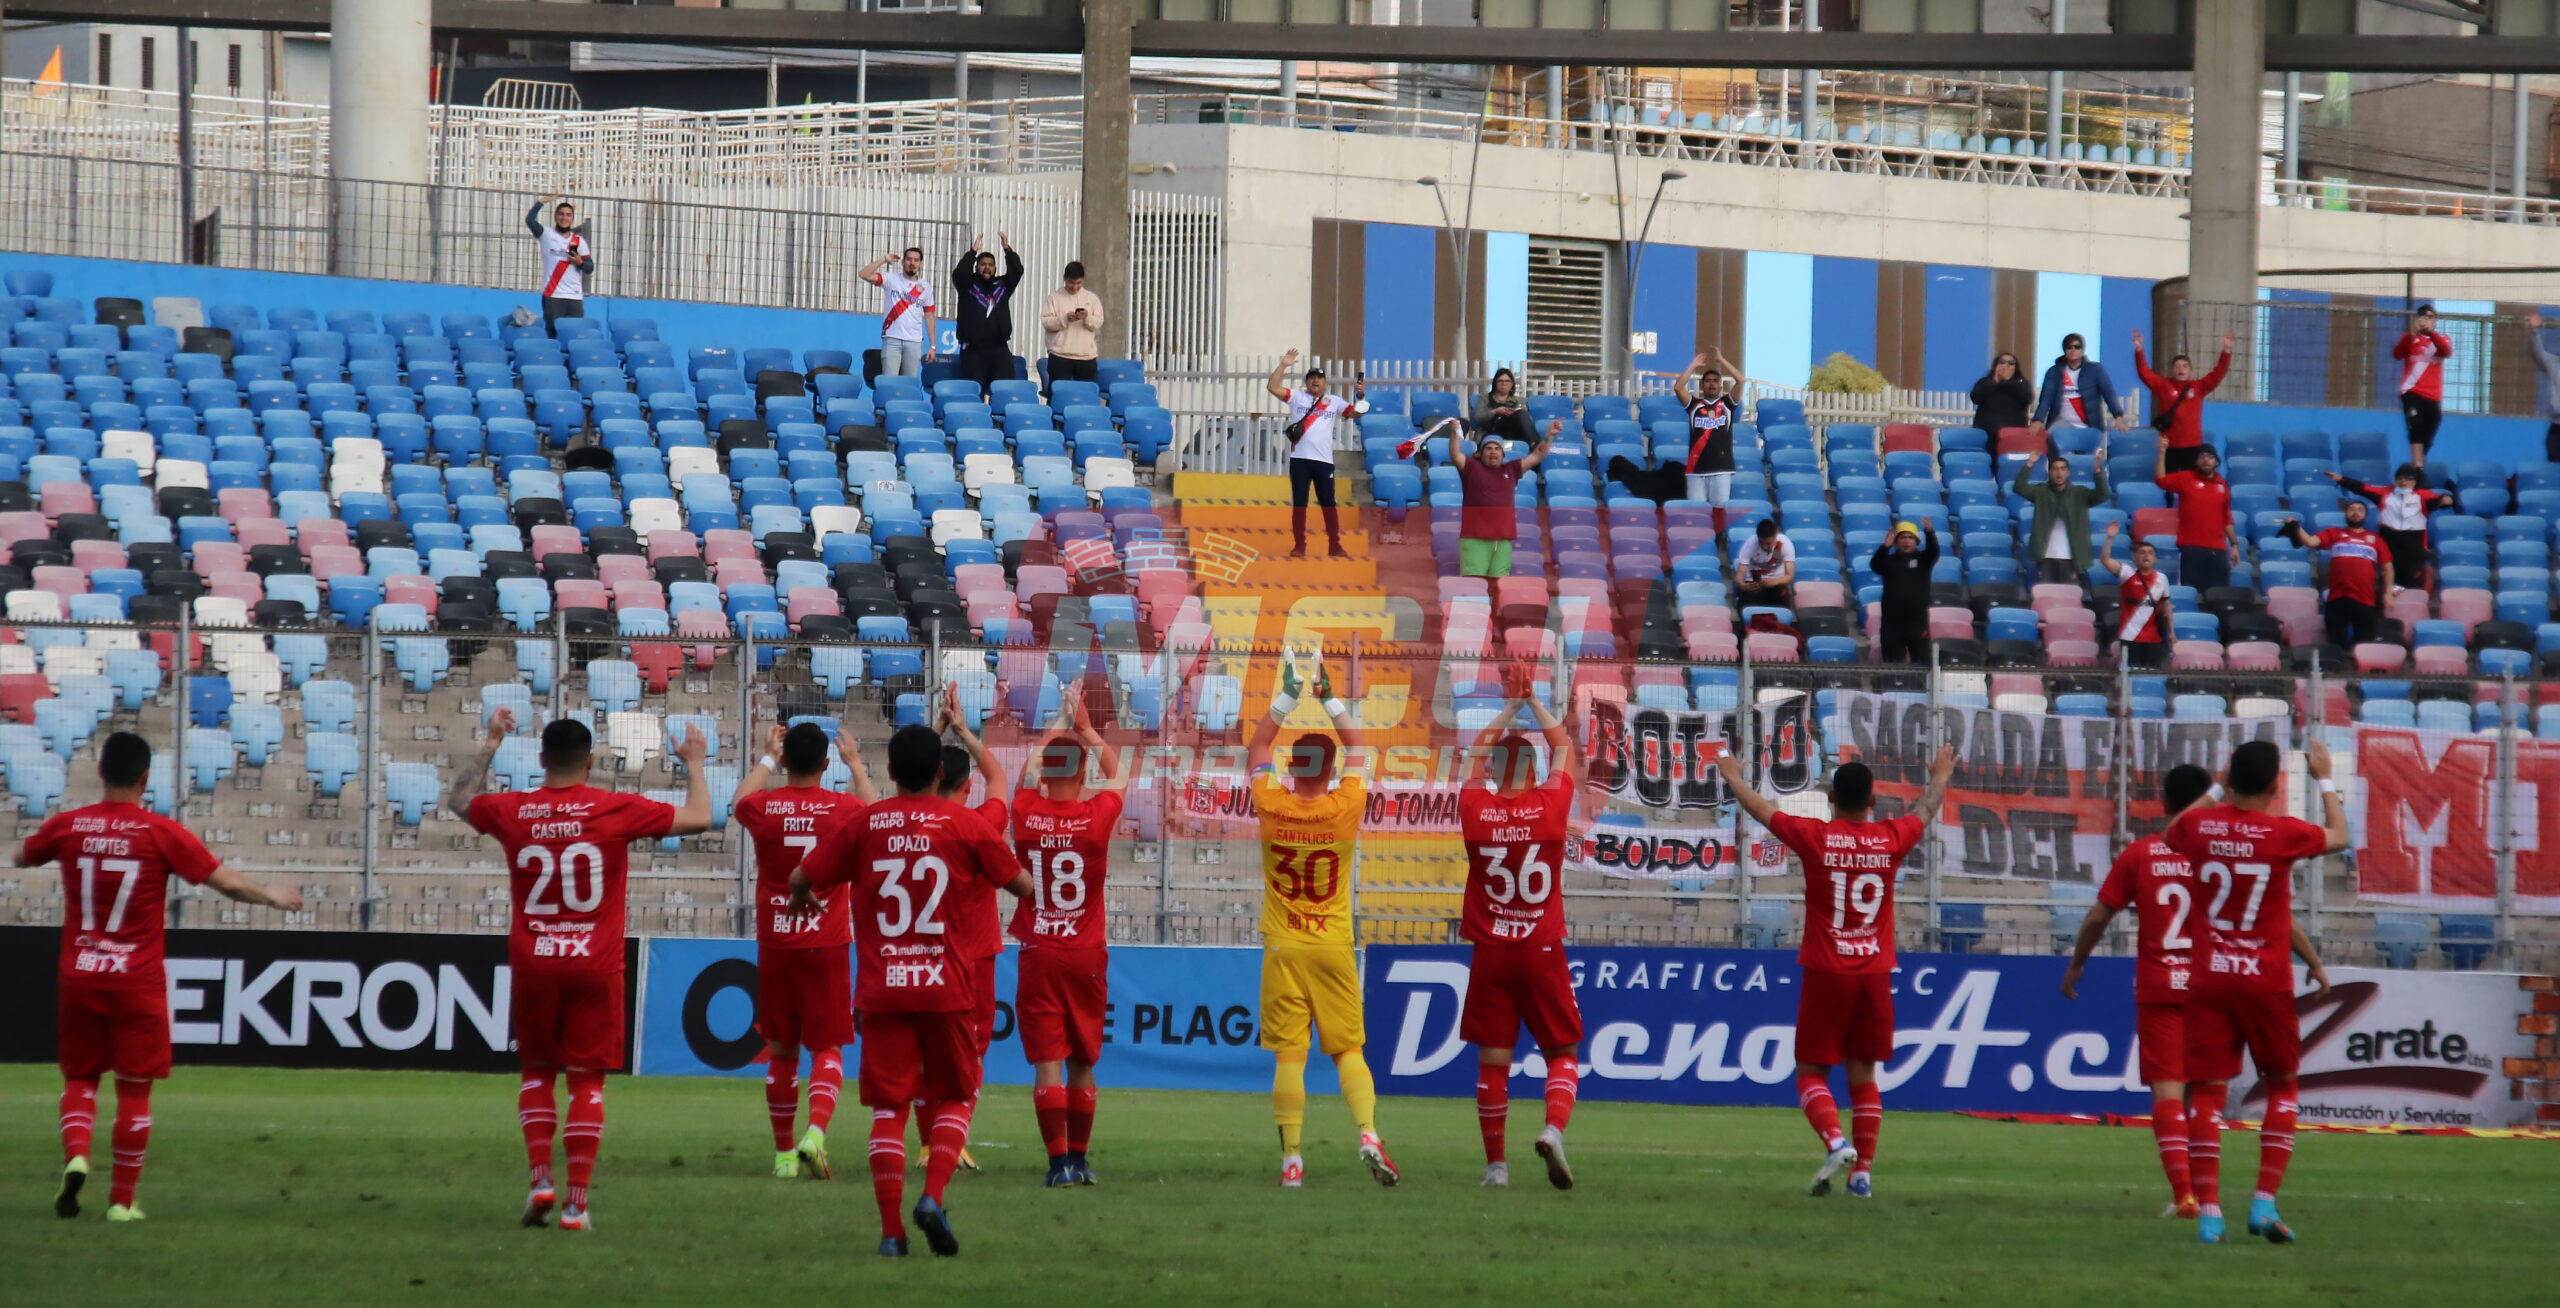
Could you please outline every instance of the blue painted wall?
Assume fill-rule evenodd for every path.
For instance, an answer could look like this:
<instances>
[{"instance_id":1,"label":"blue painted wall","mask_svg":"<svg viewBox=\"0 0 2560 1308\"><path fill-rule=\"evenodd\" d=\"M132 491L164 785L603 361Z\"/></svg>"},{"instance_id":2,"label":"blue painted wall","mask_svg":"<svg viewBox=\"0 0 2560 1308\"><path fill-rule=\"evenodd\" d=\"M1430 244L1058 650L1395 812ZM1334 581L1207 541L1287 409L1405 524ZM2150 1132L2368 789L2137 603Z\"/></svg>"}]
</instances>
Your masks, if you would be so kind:
<instances>
[{"instance_id":1,"label":"blue painted wall","mask_svg":"<svg viewBox=\"0 0 2560 1308\"><path fill-rule=\"evenodd\" d=\"M2038 273L2036 284L2036 318L2032 347L2020 353L2030 377L2041 377L2044 368L2059 354L2065 334L2081 333L2088 357L2109 365L2111 376L2120 371L2113 366L2119 359L2129 361L2130 340L2110 339L2104 331L2102 277L2083 274Z\"/></svg>"},{"instance_id":2,"label":"blue painted wall","mask_svg":"<svg viewBox=\"0 0 2560 1308\"><path fill-rule=\"evenodd\" d=\"M1926 271L1924 361L1924 389L1966 391L1987 372L1994 350L1991 341L1994 279L1992 269L1971 266L1929 265Z\"/></svg>"},{"instance_id":3,"label":"blue painted wall","mask_svg":"<svg viewBox=\"0 0 2560 1308\"><path fill-rule=\"evenodd\" d=\"M1438 228L1372 222L1365 225L1366 283L1364 289L1362 355L1375 360L1429 360L1441 353L1434 348L1435 241L1443 238Z\"/></svg>"},{"instance_id":4,"label":"blue painted wall","mask_svg":"<svg viewBox=\"0 0 2560 1308\"><path fill-rule=\"evenodd\" d=\"M1631 320L1635 332L1656 332L1656 351L1633 356L1632 367L1638 371L1676 371L1685 367L1695 354L1698 251L1694 247L1647 245L1637 277Z\"/></svg>"},{"instance_id":5,"label":"blue painted wall","mask_svg":"<svg viewBox=\"0 0 2560 1308\"><path fill-rule=\"evenodd\" d=\"M1753 251L1745 259L1744 355L1738 362L1748 377L1779 386L1800 387L1806 383L1812 364L1812 311L1814 256Z\"/></svg>"},{"instance_id":6,"label":"blue painted wall","mask_svg":"<svg viewBox=\"0 0 2560 1308\"><path fill-rule=\"evenodd\" d=\"M2122 390L2139 386L2131 364L2131 333L2141 331L2149 341L2153 334L2151 296L2153 283L2139 279L2105 277L2100 279L2100 334L2104 339L2106 352L2101 358L2110 364ZM2199 372L2211 366L2209 359L2200 364Z\"/></svg>"},{"instance_id":7,"label":"blue painted wall","mask_svg":"<svg viewBox=\"0 0 2560 1308\"><path fill-rule=\"evenodd\" d=\"M1816 256L1812 259L1811 280L1812 295L1809 352L1813 364L1819 366L1835 353L1845 353L1872 366L1877 362L1877 265L1873 260Z\"/></svg>"},{"instance_id":8,"label":"blue painted wall","mask_svg":"<svg viewBox=\"0 0 2560 1308\"><path fill-rule=\"evenodd\" d=\"M2260 335L2269 342L2268 358L2284 360L2322 360L2323 368L2292 368L2270 369L2263 398L2270 403L2293 405L2324 405L2328 397L2326 362L2330 345L2330 317L2324 313L2259 312ZM2332 300L2327 292L2264 288L2261 298L2271 303L2325 305ZM2222 393L2238 396L2250 393L2250 378L2226 379ZM2215 349L2214 341L2200 344L2203 350Z\"/></svg>"},{"instance_id":9,"label":"blue painted wall","mask_svg":"<svg viewBox=\"0 0 2560 1308\"><path fill-rule=\"evenodd\" d=\"M1528 357L1528 236L1524 233L1486 233L1486 284L1484 288L1484 351L1488 360L1522 361Z\"/></svg>"}]
</instances>

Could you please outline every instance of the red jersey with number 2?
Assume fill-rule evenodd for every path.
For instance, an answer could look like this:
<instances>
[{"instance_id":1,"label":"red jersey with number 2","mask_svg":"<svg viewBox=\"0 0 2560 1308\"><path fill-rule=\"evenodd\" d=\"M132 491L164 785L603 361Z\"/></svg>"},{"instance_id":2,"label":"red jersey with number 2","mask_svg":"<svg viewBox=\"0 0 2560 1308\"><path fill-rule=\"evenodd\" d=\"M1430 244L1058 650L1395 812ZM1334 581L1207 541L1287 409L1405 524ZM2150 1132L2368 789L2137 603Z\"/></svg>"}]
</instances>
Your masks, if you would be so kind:
<instances>
[{"instance_id":1,"label":"red jersey with number 2","mask_svg":"<svg viewBox=\"0 0 2560 1308\"><path fill-rule=\"evenodd\" d=\"M636 794L611 792L584 785L475 796L465 813L472 828L499 840L508 865L512 908L509 949L511 967L520 975L621 971L623 965L629 843L662 836L670 830L676 809Z\"/></svg>"},{"instance_id":2,"label":"red jersey with number 2","mask_svg":"<svg viewBox=\"0 0 2560 1308\"><path fill-rule=\"evenodd\" d=\"M2190 860L2153 836L2132 843L2117 857L2096 896L2098 902L2119 913L2130 907L2137 915L2136 1001L2141 1004L2184 1003L2190 988L2194 944L2202 923L2196 913L2194 867Z\"/></svg>"},{"instance_id":3,"label":"red jersey with number 2","mask_svg":"<svg viewBox=\"0 0 2560 1308\"><path fill-rule=\"evenodd\" d=\"M826 834L804 862L814 890L845 886L856 939L856 1009L865 1012L964 1012L977 1006L965 938L954 917L966 885L989 891L1009 883L1021 870L1000 834L976 814L932 795L902 795L875 803Z\"/></svg>"},{"instance_id":4,"label":"red jersey with number 2","mask_svg":"<svg viewBox=\"0 0 2560 1308\"><path fill-rule=\"evenodd\" d=\"M1489 789L1470 789L1460 794L1460 819L1468 869L1463 901L1462 938L1477 945L1554 944L1565 939L1565 926L1557 884L1564 858L1573 795L1560 771L1543 784L1507 797Z\"/></svg>"},{"instance_id":5,"label":"red jersey with number 2","mask_svg":"<svg viewBox=\"0 0 2560 1308\"><path fill-rule=\"evenodd\" d=\"M863 803L855 797L813 786L792 786L760 791L737 799L733 811L739 825L752 840L757 877L756 937L760 946L784 948L845 947L853 938L842 894L819 895L820 911L812 916L791 912L789 878L827 830L862 811Z\"/></svg>"},{"instance_id":6,"label":"red jersey with number 2","mask_svg":"<svg viewBox=\"0 0 2560 1308\"><path fill-rule=\"evenodd\" d=\"M1081 800L1059 801L1031 789L1018 793L1012 808L1012 833L1016 857L1032 877L1033 895L1016 903L1009 930L1027 948L1100 948L1108 944L1107 904L1104 895L1110 840L1123 812L1123 796L1117 792L1099 792Z\"/></svg>"},{"instance_id":7,"label":"red jersey with number 2","mask_svg":"<svg viewBox=\"0 0 2560 1308\"><path fill-rule=\"evenodd\" d=\"M1896 962L1894 898L1895 874L1906 856L1925 836L1926 826L1921 816L1911 815L1884 821L1821 821L1782 812L1771 816L1769 831L1801 858L1806 877L1806 922L1799 954L1800 965L1809 970L1853 974L1890 973Z\"/></svg>"},{"instance_id":8,"label":"red jersey with number 2","mask_svg":"<svg viewBox=\"0 0 2560 1308\"><path fill-rule=\"evenodd\" d=\"M2294 860L2322 855L2328 846L2325 829L2300 819L2246 811L2228 804L2183 812L2159 839L2196 863L2196 895L2202 921L2201 955L2195 968L2195 990L2265 990L2291 994L2291 873Z\"/></svg>"},{"instance_id":9,"label":"red jersey with number 2","mask_svg":"<svg viewBox=\"0 0 2560 1308\"><path fill-rule=\"evenodd\" d=\"M163 991L167 877L202 885L218 867L218 860L186 827L136 804L101 803L55 813L25 843L28 866L59 861L65 882L65 906L58 974L61 985L93 990Z\"/></svg>"}]
</instances>

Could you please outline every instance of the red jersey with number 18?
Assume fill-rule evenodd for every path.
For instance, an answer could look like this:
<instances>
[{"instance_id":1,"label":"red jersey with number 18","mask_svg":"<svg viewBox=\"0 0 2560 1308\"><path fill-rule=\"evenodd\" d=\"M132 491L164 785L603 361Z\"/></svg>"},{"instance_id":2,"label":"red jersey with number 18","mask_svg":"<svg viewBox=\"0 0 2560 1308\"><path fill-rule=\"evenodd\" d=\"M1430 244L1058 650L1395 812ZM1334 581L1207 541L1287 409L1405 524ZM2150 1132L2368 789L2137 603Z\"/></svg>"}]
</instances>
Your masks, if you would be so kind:
<instances>
[{"instance_id":1,"label":"red jersey with number 18","mask_svg":"<svg viewBox=\"0 0 2560 1308\"><path fill-rule=\"evenodd\" d=\"M1572 800L1564 772L1555 772L1546 783L1509 796L1481 788L1464 791L1459 798L1462 838L1469 865L1463 900L1462 938L1476 945L1555 944L1564 940L1565 926L1557 884L1564 858Z\"/></svg>"},{"instance_id":2,"label":"red jersey with number 18","mask_svg":"<svg viewBox=\"0 0 2560 1308\"><path fill-rule=\"evenodd\" d=\"M1082 800L1060 801L1028 788L1018 794L1013 804L1012 831L1016 856L1032 876L1033 894L1017 903L1008 930L1028 948L1101 948L1108 944L1107 906L1104 895L1111 837L1121 818L1124 797L1116 791L1098 792Z\"/></svg>"},{"instance_id":3,"label":"red jersey with number 18","mask_svg":"<svg viewBox=\"0 0 2560 1308\"><path fill-rule=\"evenodd\" d=\"M900 795L874 804L824 835L804 862L814 891L844 885L856 941L856 1009L872 1013L965 1012L978 1005L965 939L953 916L966 884L989 890L1008 884L1021 870L1000 835L976 814L932 795Z\"/></svg>"},{"instance_id":4,"label":"red jersey with number 18","mask_svg":"<svg viewBox=\"0 0 2560 1308\"><path fill-rule=\"evenodd\" d=\"M820 912L811 916L790 912L789 877L828 829L864 810L860 799L814 786L788 786L756 792L738 799L733 809L737 822L752 840L757 876L756 936L760 946L783 948L845 947L853 938L842 894L819 895Z\"/></svg>"},{"instance_id":5,"label":"red jersey with number 18","mask_svg":"<svg viewBox=\"0 0 2560 1308\"><path fill-rule=\"evenodd\" d=\"M620 971L624 965L628 843L664 836L677 812L672 806L640 796L581 785L475 796L465 811L472 828L499 840L507 861L513 910L509 942L510 964L519 975Z\"/></svg>"},{"instance_id":6,"label":"red jersey with number 18","mask_svg":"<svg viewBox=\"0 0 2560 1308\"><path fill-rule=\"evenodd\" d=\"M104 802L54 814L24 843L28 866L59 860L65 881L65 908L58 976L63 987L159 993L166 989L164 963L167 877L202 885L218 868L218 859L184 826L138 805Z\"/></svg>"},{"instance_id":7,"label":"red jersey with number 18","mask_svg":"<svg viewBox=\"0 0 2560 1308\"><path fill-rule=\"evenodd\" d=\"M1905 857L1926 836L1923 818L1914 814L1886 821L1820 821L1781 812L1772 816L1768 830L1801 858L1806 877L1806 920L1798 961L1805 969L1848 974L1890 973L1896 962L1894 898L1895 875Z\"/></svg>"},{"instance_id":8,"label":"red jersey with number 18","mask_svg":"<svg viewBox=\"0 0 2560 1308\"><path fill-rule=\"evenodd\" d=\"M2227 804L2186 810L2160 837L2162 843L2196 863L2196 894L2202 908L2203 950L2194 973L2196 990L2268 990L2291 994L2291 873L2294 860L2324 854L2328 841L2323 828L2296 818L2247 811Z\"/></svg>"},{"instance_id":9,"label":"red jersey with number 18","mask_svg":"<svg viewBox=\"0 0 2560 1308\"><path fill-rule=\"evenodd\" d=\"M2194 912L2195 871L2190 860L2154 836L2131 843L2116 859L2095 898L2117 913L2131 907L2137 915L2136 1003L2184 1003L2190 988L2195 936L2202 926Z\"/></svg>"}]
</instances>

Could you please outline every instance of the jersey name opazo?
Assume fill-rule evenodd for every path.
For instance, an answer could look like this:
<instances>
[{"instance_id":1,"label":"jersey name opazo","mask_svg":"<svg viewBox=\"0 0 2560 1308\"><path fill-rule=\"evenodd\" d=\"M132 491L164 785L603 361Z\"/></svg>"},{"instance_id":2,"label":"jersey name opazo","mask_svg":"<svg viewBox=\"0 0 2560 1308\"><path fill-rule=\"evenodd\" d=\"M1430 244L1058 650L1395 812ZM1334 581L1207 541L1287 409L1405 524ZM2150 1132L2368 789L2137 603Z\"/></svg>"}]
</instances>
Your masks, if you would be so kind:
<instances>
[{"instance_id":1,"label":"jersey name opazo","mask_svg":"<svg viewBox=\"0 0 2560 1308\"><path fill-rule=\"evenodd\" d=\"M868 806L859 816L833 827L804 861L813 891L844 885L855 934L856 1009L866 1012L960 1012L978 1005L970 964L952 915L963 882L998 888L1018 876L1019 868L1001 836L974 813L931 795L900 795Z\"/></svg>"}]
</instances>

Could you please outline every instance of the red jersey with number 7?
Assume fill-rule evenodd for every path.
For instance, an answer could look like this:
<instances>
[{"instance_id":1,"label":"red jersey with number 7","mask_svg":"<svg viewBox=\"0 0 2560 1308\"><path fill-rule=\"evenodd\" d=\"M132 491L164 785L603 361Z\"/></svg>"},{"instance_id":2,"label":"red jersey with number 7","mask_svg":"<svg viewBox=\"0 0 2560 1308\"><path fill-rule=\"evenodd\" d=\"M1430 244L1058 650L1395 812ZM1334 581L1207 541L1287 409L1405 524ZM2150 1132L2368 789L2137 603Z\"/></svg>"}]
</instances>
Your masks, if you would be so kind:
<instances>
[{"instance_id":1,"label":"red jersey with number 7","mask_svg":"<svg viewBox=\"0 0 2560 1308\"><path fill-rule=\"evenodd\" d=\"M1032 789L1019 792L1012 807L1012 834L1016 856L1032 878L1033 894L1016 903L1008 931L1027 948L1104 948L1108 942L1108 910L1104 893L1111 837L1121 818L1124 800L1120 792L1100 792L1078 800L1060 801Z\"/></svg>"},{"instance_id":2,"label":"red jersey with number 7","mask_svg":"<svg viewBox=\"0 0 2560 1308\"><path fill-rule=\"evenodd\" d=\"M790 786L760 791L737 799L733 809L737 822L752 841L757 877L756 937L760 948L844 948L853 937L843 895L835 893L818 896L820 909L815 915L791 912L789 878L827 830L859 814L865 808L859 798L813 786Z\"/></svg>"},{"instance_id":3,"label":"red jersey with number 7","mask_svg":"<svg viewBox=\"0 0 2560 1308\"><path fill-rule=\"evenodd\" d=\"M804 862L814 891L844 885L855 934L856 1009L870 1013L965 1012L978 1006L965 939L954 918L965 884L988 890L1010 883L1021 870L1000 834L976 814L932 795L902 795L876 802L826 834Z\"/></svg>"},{"instance_id":4,"label":"red jersey with number 7","mask_svg":"<svg viewBox=\"0 0 2560 1308\"><path fill-rule=\"evenodd\" d=\"M2195 911L2193 862L2153 836L2132 843L2116 858L2095 898L2116 913L2131 908L2137 916L2136 1003L2184 1003L2190 988L2195 940L2203 926Z\"/></svg>"},{"instance_id":5,"label":"red jersey with number 7","mask_svg":"<svg viewBox=\"0 0 2560 1308\"><path fill-rule=\"evenodd\" d=\"M24 844L27 865L59 861L65 883L65 907L58 975L61 986L85 989L160 993L166 989L164 968L167 878L173 875L194 885L206 882L220 862L185 826L134 804L104 802L53 814Z\"/></svg>"},{"instance_id":6,"label":"red jersey with number 7","mask_svg":"<svg viewBox=\"0 0 2560 1308\"><path fill-rule=\"evenodd\" d=\"M1781 812L1772 816L1768 830L1801 859L1806 879L1806 918L1798 963L1808 970L1853 974L1889 973L1896 964L1894 895L1895 877L1902 862L1927 834L1924 819L1915 814L1884 821L1821 821Z\"/></svg>"},{"instance_id":7,"label":"red jersey with number 7","mask_svg":"<svg viewBox=\"0 0 2560 1308\"><path fill-rule=\"evenodd\" d=\"M2247 811L2228 804L2183 812L2160 837L2162 843L2196 862L2196 896L2202 922L2195 990L2258 990L2291 993L2291 874L2294 860L2322 855L2328 846L2324 828L2296 818Z\"/></svg>"},{"instance_id":8,"label":"red jersey with number 7","mask_svg":"<svg viewBox=\"0 0 2560 1308\"><path fill-rule=\"evenodd\" d=\"M471 827L500 841L509 872L512 913L509 944L510 965L518 975L622 971L630 842L667 835L677 811L672 806L637 795L578 786L478 795L465 811Z\"/></svg>"},{"instance_id":9,"label":"red jersey with number 7","mask_svg":"<svg viewBox=\"0 0 2560 1308\"><path fill-rule=\"evenodd\" d=\"M1564 773L1555 771L1544 783L1510 796L1480 788L1463 791L1459 800L1462 837L1469 866L1463 899L1462 938L1477 945L1560 944L1567 934L1557 884L1564 858L1573 796Z\"/></svg>"}]
</instances>

